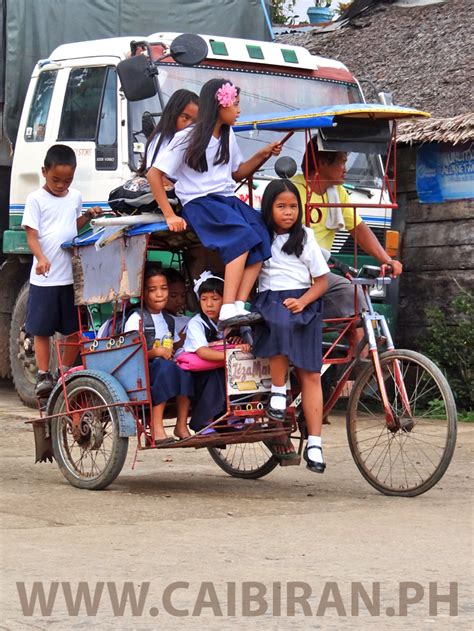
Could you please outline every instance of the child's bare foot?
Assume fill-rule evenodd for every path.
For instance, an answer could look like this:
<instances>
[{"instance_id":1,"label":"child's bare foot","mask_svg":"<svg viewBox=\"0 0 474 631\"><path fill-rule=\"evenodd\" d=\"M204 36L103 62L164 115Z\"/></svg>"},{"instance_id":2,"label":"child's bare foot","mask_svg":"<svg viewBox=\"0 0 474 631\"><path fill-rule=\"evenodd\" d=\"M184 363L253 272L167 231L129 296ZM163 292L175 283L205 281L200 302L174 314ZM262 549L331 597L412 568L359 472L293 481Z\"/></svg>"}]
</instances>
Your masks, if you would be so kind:
<instances>
[{"instance_id":1,"label":"child's bare foot","mask_svg":"<svg viewBox=\"0 0 474 631\"><path fill-rule=\"evenodd\" d=\"M174 435L177 439L181 440L192 437L192 434L187 429L183 431L184 430L178 430L176 427L174 431Z\"/></svg>"}]
</instances>

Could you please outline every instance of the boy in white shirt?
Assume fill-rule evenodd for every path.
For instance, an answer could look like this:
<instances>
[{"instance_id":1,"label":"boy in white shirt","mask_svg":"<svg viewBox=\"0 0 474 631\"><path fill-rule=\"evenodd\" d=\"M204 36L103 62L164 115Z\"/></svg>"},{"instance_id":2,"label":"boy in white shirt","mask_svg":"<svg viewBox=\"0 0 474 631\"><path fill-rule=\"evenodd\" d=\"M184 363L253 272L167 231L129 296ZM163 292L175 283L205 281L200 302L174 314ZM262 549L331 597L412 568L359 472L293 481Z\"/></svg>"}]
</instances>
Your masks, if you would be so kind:
<instances>
[{"instance_id":1,"label":"boy in white shirt","mask_svg":"<svg viewBox=\"0 0 474 631\"><path fill-rule=\"evenodd\" d=\"M50 349L50 336L58 332L68 337L78 330L77 310L74 304L73 279L70 253L61 248L61 244L75 237L80 229L92 218L101 214L100 207L94 207L81 214L82 200L79 191L70 188L76 170L76 157L74 151L66 145L54 145L47 152L42 170L45 181L44 186L29 194L26 201L22 224L26 232L28 245L34 257L30 275L30 289L27 308L26 331L34 336L34 345L38 374L35 393L38 397L46 397L55 385L49 369ZM73 366L77 353L77 347L66 345L64 349L62 361L64 371Z\"/></svg>"}]
</instances>

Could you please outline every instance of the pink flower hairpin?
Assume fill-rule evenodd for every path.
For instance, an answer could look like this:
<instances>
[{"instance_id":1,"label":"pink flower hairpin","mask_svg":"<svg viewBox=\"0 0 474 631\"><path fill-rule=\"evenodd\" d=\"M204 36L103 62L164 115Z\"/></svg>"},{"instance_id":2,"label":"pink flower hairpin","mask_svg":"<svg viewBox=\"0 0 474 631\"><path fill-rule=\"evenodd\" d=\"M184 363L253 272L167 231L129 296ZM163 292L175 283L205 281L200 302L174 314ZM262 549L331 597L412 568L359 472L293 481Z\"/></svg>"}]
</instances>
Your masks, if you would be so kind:
<instances>
[{"instance_id":1,"label":"pink flower hairpin","mask_svg":"<svg viewBox=\"0 0 474 631\"><path fill-rule=\"evenodd\" d=\"M217 90L216 94L216 98L220 106L224 107L228 107L232 105L235 101L238 95L237 89L232 83L226 83Z\"/></svg>"}]
</instances>

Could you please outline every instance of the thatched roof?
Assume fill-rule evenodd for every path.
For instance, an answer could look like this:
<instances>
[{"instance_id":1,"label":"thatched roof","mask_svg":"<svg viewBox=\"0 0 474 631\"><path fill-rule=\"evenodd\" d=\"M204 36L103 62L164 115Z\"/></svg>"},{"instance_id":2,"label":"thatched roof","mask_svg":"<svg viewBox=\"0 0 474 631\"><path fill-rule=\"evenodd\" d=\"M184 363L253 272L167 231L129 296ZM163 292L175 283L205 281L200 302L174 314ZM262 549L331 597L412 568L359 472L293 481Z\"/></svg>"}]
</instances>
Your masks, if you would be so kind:
<instances>
[{"instance_id":1,"label":"thatched roof","mask_svg":"<svg viewBox=\"0 0 474 631\"><path fill-rule=\"evenodd\" d=\"M461 144L470 141L474 141L474 114L467 114L445 119L434 118L412 121L403 121L398 124L397 133L397 143L410 143L441 142L453 145Z\"/></svg>"},{"instance_id":2,"label":"thatched roof","mask_svg":"<svg viewBox=\"0 0 474 631\"><path fill-rule=\"evenodd\" d=\"M289 44L302 45L315 54L340 60L359 78L371 79L380 90L392 92L396 104L416 107L429 112L438 117L450 117L474 111L472 54L474 35L472 12L472 0L449 0L443 3L409 8L380 2L338 30L324 33L317 28L301 33L290 32L279 36L278 40ZM368 100L375 100L375 94L371 94L367 84L362 84Z\"/></svg>"}]
</instances>

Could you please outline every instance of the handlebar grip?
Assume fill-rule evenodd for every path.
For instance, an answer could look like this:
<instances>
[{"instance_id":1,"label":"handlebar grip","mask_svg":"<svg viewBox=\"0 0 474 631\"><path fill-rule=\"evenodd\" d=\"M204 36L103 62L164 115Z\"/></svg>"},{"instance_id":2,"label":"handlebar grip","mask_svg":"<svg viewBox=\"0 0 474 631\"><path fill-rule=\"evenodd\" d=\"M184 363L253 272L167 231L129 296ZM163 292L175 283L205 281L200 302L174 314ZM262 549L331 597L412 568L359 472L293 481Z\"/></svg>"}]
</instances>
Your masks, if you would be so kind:
<instances>
[{"instance_id":1,"label":"handlebar grip","mask_svg":"<svg viewBox=\"0 0 474 631\"><path fill-rule=\"evenodd\" d=\"M328 261L329 264L333 265L334 268L338 270L345 275L356 276L358 272L357 270L343 262L331 256Z\"/></svg>"}]
</instances>

